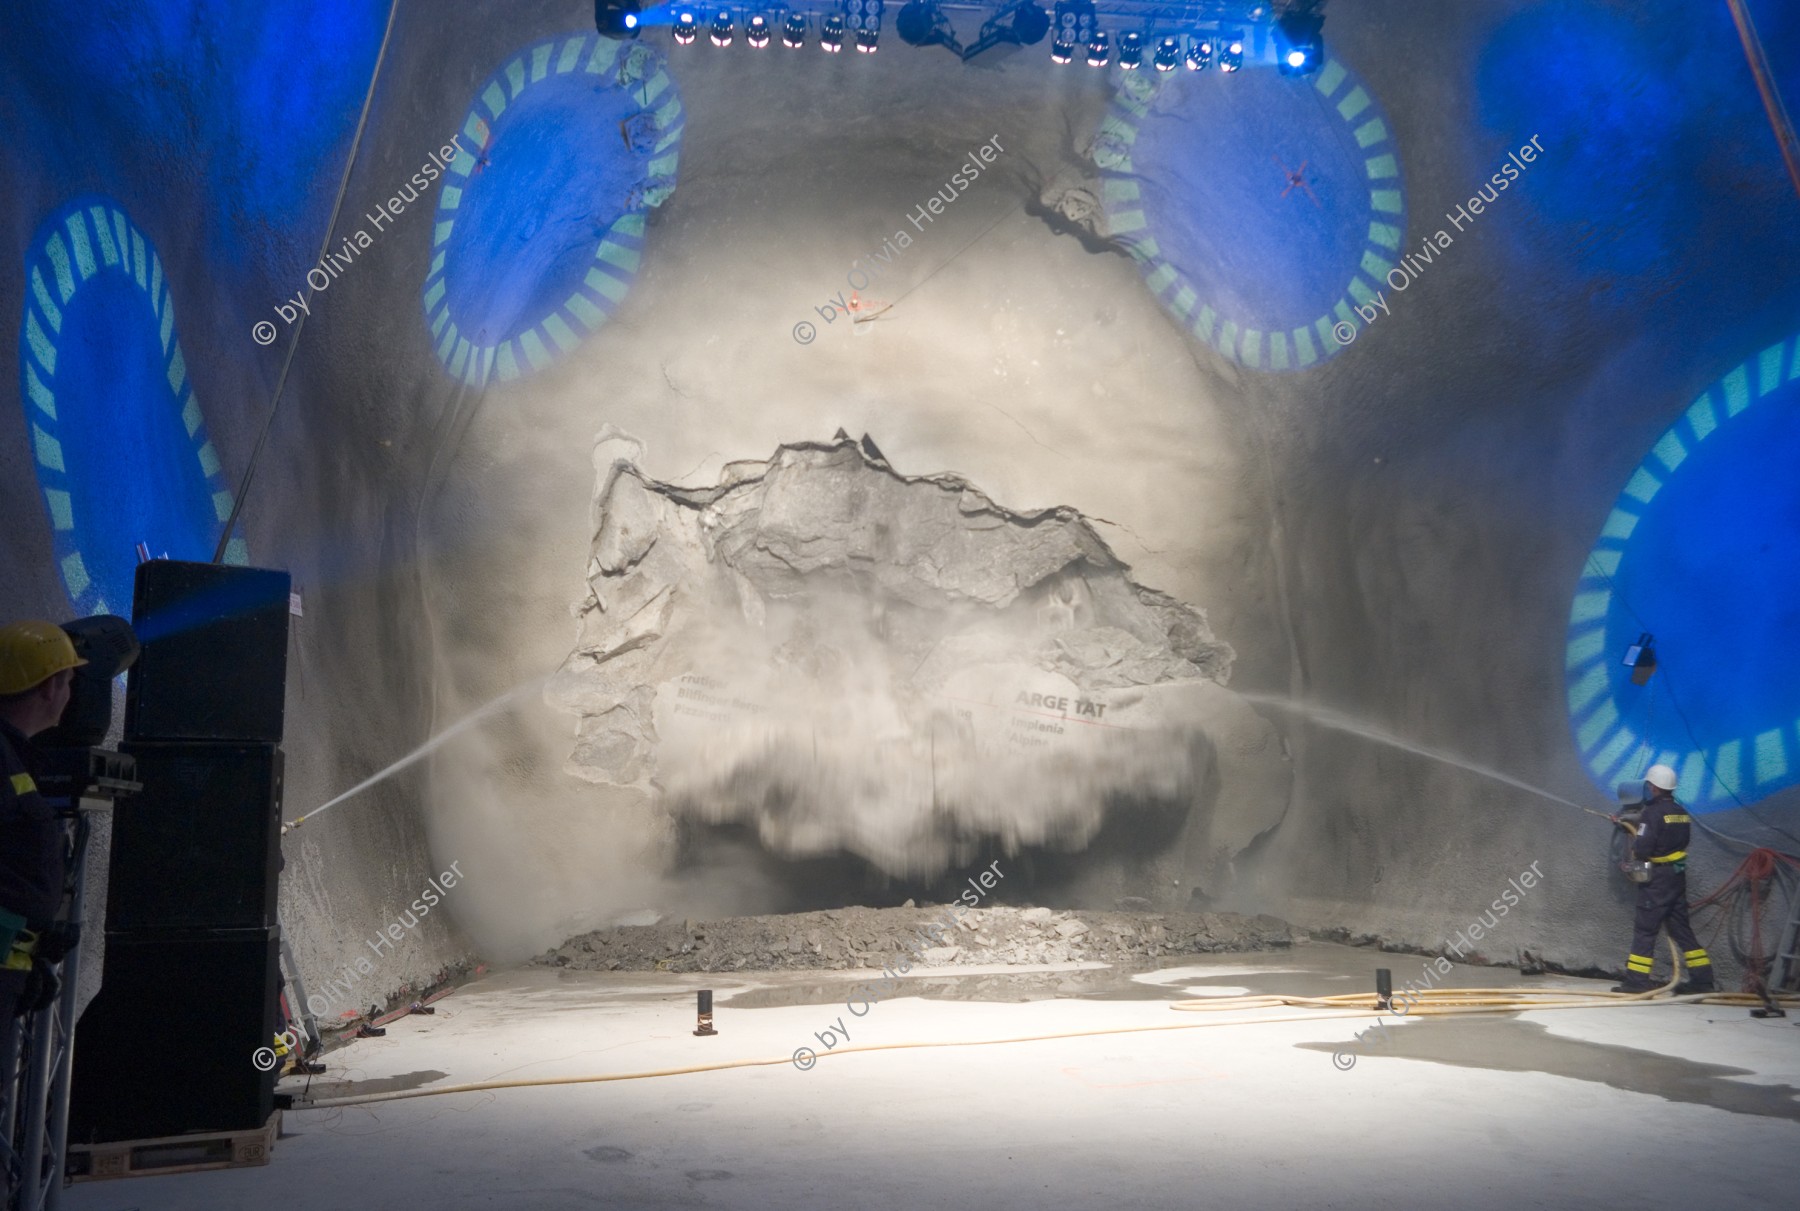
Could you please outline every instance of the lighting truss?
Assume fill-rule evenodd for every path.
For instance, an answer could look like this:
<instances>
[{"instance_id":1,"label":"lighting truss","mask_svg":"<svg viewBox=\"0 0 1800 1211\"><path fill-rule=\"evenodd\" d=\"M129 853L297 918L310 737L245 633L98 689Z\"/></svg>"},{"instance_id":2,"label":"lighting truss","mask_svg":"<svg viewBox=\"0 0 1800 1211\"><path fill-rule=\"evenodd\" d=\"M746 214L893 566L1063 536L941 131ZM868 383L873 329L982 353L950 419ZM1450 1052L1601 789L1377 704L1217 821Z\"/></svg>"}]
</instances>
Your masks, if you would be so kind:
<instances>
[{"instance_id":1,"label":"lighting truss","mask_svg":"<svg viewBox=\"0 0 1800 1211\"><path fill-rule=\"evenodd\" d=\"M987 27L1011 23L1008 30L1049 29L1035 38L1012 35L985 40L970 51L998 42L1047 43L1049 57L1056 63L1095 59L1129 70L1145 64L1164 72L1176 69L1233 71L1247 64L1280 66L1288 75L1314 70L1323 52L1315 34L1326 0L1194 0L1188 3L1127 0L933 0L929 8L938 13L981 14ZM769 44L777 30L783 45L796 50L805 44L808 28L819 33L821 49L835 54L848 44L864 54L874 51L888 6L885 0L796 0L676 10L695 17L673 22L676 41L686 44L699 32L716 45L730 47L739 28L746 32L746 44L759 48ZM1301 65L1291 61L1297 19L1309 19L1315 33ZM928 41L969 57L950 35ZM1043 16L1021 12L1030 7Z\"/></svg>"}]
</instances>

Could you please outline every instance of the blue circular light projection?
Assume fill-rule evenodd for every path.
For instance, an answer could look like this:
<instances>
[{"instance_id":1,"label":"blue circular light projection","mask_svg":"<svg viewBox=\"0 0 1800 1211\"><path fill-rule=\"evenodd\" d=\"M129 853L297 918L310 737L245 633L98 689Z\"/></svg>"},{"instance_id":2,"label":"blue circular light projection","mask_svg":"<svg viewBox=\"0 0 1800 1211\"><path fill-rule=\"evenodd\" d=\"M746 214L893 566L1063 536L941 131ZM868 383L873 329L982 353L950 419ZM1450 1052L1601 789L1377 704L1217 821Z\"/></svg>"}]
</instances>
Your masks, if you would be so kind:
<instances>
[{"instance_id":1,"label":"blue circular light projection","mask_svg":"<svg viewBox=\"0 0 1800 1211\"><path fill-rule=\"evenodd\" d=\"M172 297L155 247L115 203L86 197L65 206L41 226L24 261L25 304L20 337L21 395L39 480L53 529L56 555L68 594L79 613L130 612L139 542L177 559L208 560L233 500L204 425L175 326ZM234 563L246 562L244 543L234 538L226 555Z\"/></svg>"},{"instance_id":2,"label":"blue circular light projection","mask_svg":"<svg viewBox=\"0 0 1800 1211\"><path fill-rule=\"evenodd\" d=\"M1800 480L1793 471L1800 448L1800 336L1739 365L1699 397L1658 441L1627 482L1589 557L1571 607L1566 656L1568 709L1576 742L1590 775L1603 787L1638 778L1652 761L1677 768L1681 799L1701 813L1737 807L1800 783L1800 509ZM1645 686L1634 685L1622 655L1644 630L1653 634L1658 668Z\"/></svg>"},{"instance_id":3,"label":"blue circular light projection","mask_svg":"<svg viewBox=\"0 0 1800 1211\"><path fill-rule=\"evenodd\" d=\"M1392 131L1372 96L1341 61L1328 55L1316 75L1298 80L1261 65L1235 73L1122 73L1112 112L1102 125L1094 155L1102 170L1104 203L1112 231L1140 262L1151 290L1182 324L1217 350L1249 367L1279 371L1306 369L1340 350L1332 328L1343 321L1359 329L1351 306L1370 302L1399 258L1405 234L1404 190Z\"/></svg>"},{"instance_id":4,"label":"blue circular light projection","mask_svg":"<svg viewBox=\"0 0 1800 1211\"><path fill-rule=\"evenodd\" d=\"M438 357L450 374L476 386L541 369L603 326L624 297L640 266L647 212L673 193L683 111L660 57L646 47L589 34L546 41L516 55L477 91L458 140L463 150L449 166L437 206L433 259L424 287L424 308Z\"/></svg>"}]
</instances>

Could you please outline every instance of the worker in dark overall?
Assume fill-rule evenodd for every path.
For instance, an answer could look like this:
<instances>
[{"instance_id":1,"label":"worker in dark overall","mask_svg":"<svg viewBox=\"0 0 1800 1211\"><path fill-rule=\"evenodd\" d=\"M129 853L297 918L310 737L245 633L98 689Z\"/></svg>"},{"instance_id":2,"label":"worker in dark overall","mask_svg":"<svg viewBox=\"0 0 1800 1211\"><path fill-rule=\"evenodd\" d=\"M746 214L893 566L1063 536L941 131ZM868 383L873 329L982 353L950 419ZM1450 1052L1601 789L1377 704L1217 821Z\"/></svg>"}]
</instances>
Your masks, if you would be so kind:
<instances>
[{"instance_id":1,"label":"worker in dark overall","mask_svg":"<svg viewBox=\"0 0 1800 1211\"><path fill-rule=\"evenodd\" d=\"M58 992L55 965L76 942L68 925L55 922L65 890L67 827L40 795L36 780L41 774L41 757L30 738L58 724L68 704L74 668L88 663L77 656L69 636L53 623L29 621L0 627L0 1038L8 1034L16 1014L30 1013L54 1001Z\"/></svg>"},{"instance_id":2,"label":"worker in dark overall","mask_svg":"<svg viewBox=\"0 0 1800 1211\"><path fill-rule=\"evenodd\" d=\"M1632 947L1625 981L1614 988L1614 992L1639 993L1654 989L1651 974L1658 935L1666 924L1670 936L1682 949L1688 978L1677 986L1676 993L1682 995L1716 990L1710 957L1694 935L1689 919L1685 871L1691 816L1672 796L1677 784L1677 773L1666 764L1653 765L1645 774L1645 800L1631 847L1631 858L1649 864L1649 879L1638 887Z\"/></svg>"}]
</instances>

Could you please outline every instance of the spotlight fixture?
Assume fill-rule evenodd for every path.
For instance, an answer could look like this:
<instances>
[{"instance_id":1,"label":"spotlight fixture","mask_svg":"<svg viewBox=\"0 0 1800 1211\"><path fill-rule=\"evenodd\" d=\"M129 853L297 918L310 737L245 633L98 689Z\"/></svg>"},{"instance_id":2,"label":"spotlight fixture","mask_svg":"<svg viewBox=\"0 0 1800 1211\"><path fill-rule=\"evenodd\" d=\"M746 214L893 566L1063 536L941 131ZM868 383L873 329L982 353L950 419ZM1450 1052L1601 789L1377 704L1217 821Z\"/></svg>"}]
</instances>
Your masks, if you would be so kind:
<instances>
[{"instance_id":1,"label":"spotlight fixture","mask_svg":"<svg viewBox=\"0 0 1800 1211\"><path fill-rule=\"evenodd\" d=\"M827 53L840 53L845 35L845 21L842 15L834 13L825 18L820 35L821 49Z\"/></svg>"},{"instance_id":2,"label":"spotlight fixture","mask_svg":"<svg viewBox=\"0 0 1800 1211\"><path fill-rule=\"evenodd\" d=\"M1107 65L1110 58L1110 42L1108 34L1103 30L1096 30L1087 45L1087 62L1089 66L1099 68Z\"/></svg>"},{"instance_id":3,"label":"spotlight fixture","mask_svg":"<svg viewBox=\"0 0 1800 1211\"><path fill-rule=\"evenodd\" d=\"M599 33L613 39L636 38L640 31L640 0L595 0L595 24Z\"/></svg>"},{"instance_id":4,"label":"spotlight fixture","mask_svg":"<svg viewBox=\"0 0 1800 1211\"><path fill-rule=\"evenodd\" d=\"M637 17L640 5L638 0L594 0L594 28L609 38L637 38L637 27L642 24Z\"/></svg>"},{"instance_id":5,"label":"spotlight fixture","mask_svg":"<svg viewBox=\"0 0 1800 1211\"><path fill-rule=\"evenodd\" d=\"M1322 28L1324 17L1315 4L1302 4L1291 8L1280 17L1275 28L1279 70L1283 75L1300 76L1311 74L1317 70L1323 58Z\"/></svg>"},{"instance_id":6,"label":"spotlight fixture","mask_svg":"<svg viewBox=\"0 0 1800 1211\"><path fill-rule=\"evenodd\" d=\"M710 32L711 41L714 46L723 48L728 46L732 43L734 34L734 24L733 19L729 11L720 11L712 22Z\"/></svg>"},{"instance_id":7,"label":"spotlight fixture","mask_svg":"<svg viewBox=\"0 0 1800 1211\"><path fill-rule=\"evenodd\" d=\"M1194 35L1190 37L1189 45L1186 56L1186 67L1192 71L1201 71L1209 67L1213 59L1215 43L1211 36Z\"/></svg>"},{"instance_id":8,"label":"spotlight fixture","mask_svg":"<svg viewBox=\"0 0 1800 1211\"><path fill-rule=\"evenodd\" d=\"M686 10L681 10L677 15L673 28L673 39L679 45L691 45L697 38L697 21L693 12Z\"/></svg>"},{"instance_id":9,"label":"spotlight fixture","mask_svg":"<svg viewBox=\"0 0 1800 1211\"><path fill-rule=\"evenodd\" d=\"M784 20L782 35L783 46L792 49L803 48L806 28L806 17L797 11L789 11Z\"/></svg>"},{"instance_id":10,"label":"spotlight fixture","mask_svg":"<svg viewBox=\"0 0 1800 1211\"><path fill-rule=\"evenodd\" d=\"M1060 29L1057 38L1053 41L1050 51L1050 57L1053 63L1065 65L1071 62L1075 53L1075 45L1072 39L1066 40Z\"/></svg>"},{"instance_id":11,"label":"spotlight fixture","mask_svg":"<svg viewBox=\"0 0 1800 1211\"><path fill-rule=\"evenodd\" d=\"M1049 13L1040 5L1030 0L1022 0L1013 11L1011 26L1014 37L1020 45L1034 45L1043 40L1050 30L1051 22Z\"/></svg>"},{"instance_id":12,"label":"spotlight fixture","mask_svg":"<svg viewBox=\"0 0 1800 1211\"><path fill-rule=\"evenodd\" d=\"M1223 72L1236 72L1243 66L1244 44L1242 35L1232 35L1222 38L1218 53L1219 68Z\"/></svg>"},{"instance_id":13,"label":"spotlight fixture","mask_svg":"<svg viewBox=\"0 0 1800 1211\"><path fill-rule=\"evenodd\" d=\"M865 26L855 31L855 44L857 53L872 54L878 50L879 24L865 24Z\"/></svg>"},{"instance_id":14,"label":"spotlight fixture","mask_svg":"<svg viewBox=\"0 0 1800 1211\"><path fill-rule=\"evenodd\" d=\"M1119 50L1119 66L1124 70L1137 70L1142 64L1143 39L1139 33L1132 31L1121 35Z\"/></svg>"},{"instance_id":15,"label":"spotlight fixture","mask_svg":"<svg viewBox=\"0 0 1800 1211\"><path fill-rule=\"evenodd\" d=\"M973 44L960 53L965 63L1001 45L1025 46L1034 45L1043 40L1051 28L1051 16L1034 0L1006 0L1002 7L984 21ZM1059 28L1059 39L1067 40Z\"/></svg>"},{"instance_id":16,"label":"spotlight fixture","mask_svg":"<svg viewBox=\"0 0 1800 1211\"><path fill-rule=\"evenodd\" d=\"M948 21L936 0L907 0L900 10L896 24L898 35L907 45L918 47L946 44L945 35L948 31Z\"/></svg>"},{"instance_id":17,"label":"spotlight fixture","mask_svg":"<svg viewBox=\"0 0 1800 1211\"><path fill-rule=\"evenodd\" d=\"M878 31L885 6L884 0L842 0L848 30L853 34L859 34L865 30Z\"/></svg>"},{"instance_id":18,"label":"spotlight fixture","mask_svg":"<svg viewBox=\"0 0 1800 1211\"><path fill-rule=\"evenodd\" d=\"M758 49L766 48L770 42L770 31L767 19L761 13L751 17L747 23L746 30L746 42L750 47Z\"/></svg>"},{"instance_id":19,"label":"spotlight fixture","mask_svg":"<svg viewBox=\"0 0 1800 1211\"><path fill-rule=\"evenodd\" d=\"M1153 55L1153 65L1158 72L1172 72L1177 66L1180 59L1180 44L1175 37L1165 37L1158 43Z\"/></svg>"}]
</instances>

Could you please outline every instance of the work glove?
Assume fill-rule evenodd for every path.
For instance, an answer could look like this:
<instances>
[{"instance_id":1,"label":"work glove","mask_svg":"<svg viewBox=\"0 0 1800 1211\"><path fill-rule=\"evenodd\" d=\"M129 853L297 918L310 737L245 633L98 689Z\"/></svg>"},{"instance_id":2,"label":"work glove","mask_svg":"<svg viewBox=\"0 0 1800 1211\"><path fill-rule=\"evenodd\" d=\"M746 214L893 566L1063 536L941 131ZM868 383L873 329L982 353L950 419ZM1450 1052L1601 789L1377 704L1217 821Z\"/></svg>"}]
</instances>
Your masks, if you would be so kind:
<instances>
[{"instance_id":1,"label":"work glove","mask_svg":"<svg viewBox=\"0 0 1800 1211\"><path fill-rule=\"evenodd\" d=\"M52 965L39 958L33 964L20 995L15 1012L20 1016L28 1016L48 1007L56 1002L61 990L60 979Z\"/></svg>"}]
</instances>

